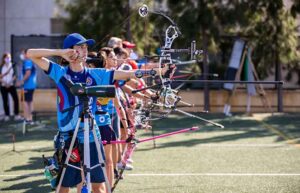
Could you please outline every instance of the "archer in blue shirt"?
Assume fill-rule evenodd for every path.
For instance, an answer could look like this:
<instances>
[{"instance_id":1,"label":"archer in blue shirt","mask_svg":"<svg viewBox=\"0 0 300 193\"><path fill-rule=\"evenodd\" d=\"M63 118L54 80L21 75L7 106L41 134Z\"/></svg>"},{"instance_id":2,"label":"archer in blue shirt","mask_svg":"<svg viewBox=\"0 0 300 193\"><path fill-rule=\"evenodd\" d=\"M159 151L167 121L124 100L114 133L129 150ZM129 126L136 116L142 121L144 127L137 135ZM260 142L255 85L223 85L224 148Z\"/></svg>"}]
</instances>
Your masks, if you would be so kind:
<instances>
[{"instance_id":1,"label":"archer in blue shirt","mask_svg":"<svg viewBox=\"0 0 300 193\"><path fill-rule=\"evenodd\" d=\"M103 69L98 68L94 69L84 67L83 71L77 72L72 71L69 67L62 67L56 63L50 62L49 68L46 72L55 82L57 85L57 116L59 131L62 132L67 132L73 130L76 126L79 117L82 110L82 106L81 105L69 110L69 111L62 113L63 110L79 104L80 102L78 97L71 94L69 89L66 83L66 79L70 80L74 83L83 83L87 86L104 85L109 85L113 83L113 77L114 71L110 71ZM89 105L94 115L97 109L96 104L96 97L90 97ZM83 123L81 126L78 135L79 142L83 144ZM91 132L90 135L90 139L91 143L94 140ZM98 132L98 128L96 131Z\"/></svg>"},{"instance_id":2,"label":"archer in blue shirt","mask_svg":"<svg viewBox=\"0 0 300 193\"><path fill-rule=\"evenodd\" d=\"M50 76L54 80L57 85L58 92L57 103L58 110L57 115L59 131L69 133L74 130L80 116L80 112L82 107L78 106L68 112L62 113L61 110L69 107L78 104L78 97L71 94L64 82L65 79L71 80L75 82L82 82L88 85L111 85L113 80L125 80L129 78L140 78L144 75L150 72L140 70L136 71L125 71L119 70L111 71L103 69L90 69L84 67L88 52L88 46L92 45L96 42L91 39L86 39L81 35L77 33L74 33L67 36L64 41L63 49L28 49L28 57ZM61 190L65 192L69 192L69 188L77 185L82 182L80 170L68 166L62 182ZM104 184L105 180L101 167L97 167L90 171L93 192L100 192L106 188ZM97 150L94 142L91 142L90 146L90 155L91 167L99 163L98 159ZM68 67L62 67L48 60L47 57L51 57L54 56L59 56L65 59L69 63ZM94 97L90 97L89 100L90 107L94 113L96 109L96 101ZM82 132L79 132L78 136L80 144L82 144ZM162 74L168 70L167 68L162 68ZM158 75L159 69L155 69ZM79 166L79 163L74 163L75 165Z\"/></svg>"}]
</instances>

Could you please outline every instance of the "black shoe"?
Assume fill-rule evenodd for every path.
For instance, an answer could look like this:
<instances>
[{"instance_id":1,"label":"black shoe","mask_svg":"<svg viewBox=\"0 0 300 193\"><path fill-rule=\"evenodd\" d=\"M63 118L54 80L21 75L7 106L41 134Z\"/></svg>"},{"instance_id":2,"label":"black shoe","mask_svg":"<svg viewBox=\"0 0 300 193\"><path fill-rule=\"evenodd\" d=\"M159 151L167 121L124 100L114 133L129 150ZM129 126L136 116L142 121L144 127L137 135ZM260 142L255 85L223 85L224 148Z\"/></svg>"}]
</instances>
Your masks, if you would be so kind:
<instances>
[{"instance_id":1,"label":"black shoe","mask_svg":"<svg viewBox=\"0 0 300 193\"><path fill-rule=\"evenodd\" d=\"M28 125L34 125L34 122L31 120L25 120L25 123Z\"/></svg>"},{"instance_id":2,"label":"black shoe","mask_svg":"<svg viewBox=\"0 0 300 193\"><path fill-rule=\"evenodd\" d=\"M117 179L119 175L118 171L116 170L118 169L114 169L114 178Z\"/></svg>"}]
</instances>

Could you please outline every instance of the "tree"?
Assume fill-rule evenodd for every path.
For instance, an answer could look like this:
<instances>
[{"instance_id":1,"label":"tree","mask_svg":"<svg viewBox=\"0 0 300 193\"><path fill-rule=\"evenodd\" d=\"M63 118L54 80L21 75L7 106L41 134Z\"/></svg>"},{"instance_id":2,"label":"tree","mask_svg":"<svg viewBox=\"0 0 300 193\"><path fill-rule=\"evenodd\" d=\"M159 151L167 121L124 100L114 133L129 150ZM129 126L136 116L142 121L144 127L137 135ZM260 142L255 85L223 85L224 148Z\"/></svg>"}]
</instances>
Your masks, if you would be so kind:
<instances>
[{"instance_id":1,"label":"tree","mask_svg":"<svg viewBox=\"0 0 300 193\"><path fill-rule=\"evenodd\" d=\"M153 42L153 38L149 35L153 33L154 28L151 22L149 24L146 29L144 26L144 22L140 19L136 19L138 16L138 4L130 6L129 15L127 9L128 1L120 0L116 0L112 2L105 0L73 0L65 6L65 10L69 13L69 18L67 18L65 24L67 32L77 32L82 34L87 37L92 38L96 40L97 44L96 48L98 49L101 47L105 46L109 38L113 36L119 37L125 40L127 39L126 26L128 19L131 23L131 32L133 40L137 45L137 49L141 55L143 54L145 47L145 42ZM60 3L61 3L61 0L56 0Z\"/></svg>"},{"instance_id":2,"label":"tree","mask_svg":"<svg viewBox=\"0 0 300 193\"><path fill-rule=\"evenodd\" d=\"M278 61L292 70L299 69L299 54L297 50L298 42L297 40L295 16L299 13L300 7L299 1L295 0L292 7L289 11L284 7L283 0L234 0L230 1L218 0L167 0L168 10L167 14L176 20L179 28L181 29L183 35L174 42L176 47L188 47L192 40L196 40L198 43L197 47L201 47L204 37L207 41L211 64L215 63L216 68L226 69L231 51L233 40L228 38L228 36L241 36L247 38L254 48L253 58L260 75L262 79L272 72L275 63L275 59L278 55ZM67 29L70 33L76 31L94 39L98 40L98 47L105 46L109 37L116 36L126 39L126 22L130 19L131 34L134 42L137 43L137 49L142 56L145 53L150 54L158 44L163 44L163 33L169 23L163 18L156 15L145 18L140 18L137 11L141 3L137 3L130 5L130 15L126 10L129 1L116 0L112 2L103 0L74 0L65 7L70 16L66 23ZM148 3L149 8L153 9L153 0L152 3Z\"/></svg>"},{"instance_id":3,"label":"tree","mask_svg":"<svg viewBox=\"0 0 300 193\"><path fill-rule=\"evenodd\" d=\"M280 62L289 66L292 64L298 64L294 61L299 61L299 54L297 51L297 41L295 20L292 16L290 11L285 9L282 0L276 0L272 1L266 0L245 0L241 1L235 0L231 1L213 0L201 0L197 1L191 0L185 0L181 1L169 0L169 5L172 16L178 19L178 24L184 31L185 36L183 37L182 42L189 41L191 37L201 42L205 34L208 39L210 53L217 53L221 48L223 53L230 48L222 46L225 41L223 35L230 35L247 37L254 48L254 60L257 65L258 70L261 76L264 77L271 73L270 69L274 66L274 53L278 54ZM217 61L221 66L226 64L221 64Z\"/></svg>"}]
</instances>

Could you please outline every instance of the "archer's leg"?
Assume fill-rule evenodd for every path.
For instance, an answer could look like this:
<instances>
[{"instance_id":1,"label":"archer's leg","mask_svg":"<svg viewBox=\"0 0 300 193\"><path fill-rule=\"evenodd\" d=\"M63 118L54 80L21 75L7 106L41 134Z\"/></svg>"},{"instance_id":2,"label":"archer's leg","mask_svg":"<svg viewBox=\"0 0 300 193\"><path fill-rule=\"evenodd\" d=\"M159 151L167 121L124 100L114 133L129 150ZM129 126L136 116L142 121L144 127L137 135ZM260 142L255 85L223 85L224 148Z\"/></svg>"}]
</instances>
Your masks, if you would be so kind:
<instances>
[{"instance_id":1,"label":"archer's leg","mask_svg":"<svg viewBox=\"0 0 300 193\"><path fill-rule=\"evenodd\" d=\"M115 134L115 139L117 140L119 139L120 127L120 120L117 114L118 113L116 113L111 116L112 118L112 127ZM116 169L118 161L120 160L119 148L119 144L112 144L113 164L114 170Z\"/></svg>"},{"instance_id":2,"label":"archer's leg","mask_svg":"<svg viewBox=\"0 0 300 193\"><path fill-rule=\"evenodd\" d=\"M128 132L126 128L122 128L120 129L121 133L121 140L126 140L128 137ZM122 148L121 146L121 152L123 153L125 149L126 145L127 144L121 144Z\"/></svg>"},{"instance_id":3,"label":"archer's leg","mask_svg":"<svg viewBox=\"0 0 300 193\"><path fill-rule=\"evenodd\" d=\"M77 193L81 193L82 191L83 183L85 178L84 173L85 172L81 171L81 175L82 181L76 186L77 192Z\"/></svg>"},{"instance_id":4,"label":"archer's leg","mask_svg":"<svg viewBox=\"0 0 300 193\"><path fill-rule=\"evenodd\" d=\"M70 189L69 187L65 187L61 186L59 193L68 193Z\"/></svg>"},{"instance_id":5,"label":"archer's leg","mask_svg":"<svg viewBox=\"0 0 300 193\"><path fill-rule=\"evenodd\" d=\"M93 193L106 193L106 190L105 183L92 183L92 187Z\"/></svg>"},{"instance_id":6,"label":"archer's leg","mask_svg":"<svg viewBox=\"0 0 300 193\"><path fill-rule=\"evenodd\" d=\"M112 150L112 145L110 144L108 144L104 146L105 155L106 161L105 159L106 163L106 169L107 175L109 182L110 186L114 185L113 184L114 173L113 171L114 167L113 167Z\"/></svg>"}]
</instances>

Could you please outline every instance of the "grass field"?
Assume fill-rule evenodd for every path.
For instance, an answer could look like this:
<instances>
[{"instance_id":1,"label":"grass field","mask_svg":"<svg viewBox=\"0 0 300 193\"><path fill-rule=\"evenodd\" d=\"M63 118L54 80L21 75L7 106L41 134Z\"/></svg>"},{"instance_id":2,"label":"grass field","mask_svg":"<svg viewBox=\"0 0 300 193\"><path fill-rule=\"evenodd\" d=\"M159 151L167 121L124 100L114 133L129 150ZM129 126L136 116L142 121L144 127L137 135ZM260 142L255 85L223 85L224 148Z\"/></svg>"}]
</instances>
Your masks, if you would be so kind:
<instances>
[{"instance_id":1,"label":"grass field","mask_svg":"<svg viewBox=\"0 0 300 193\"><path fill-rule=\"evenodd\" d=\"M154 124L154 134L156 135L177 130L183 128L194 126L201 127L198 131L173 136L154 141L156 149L153 142L141 143L133 155L134 163L134 171L125 171L125 179L120 182L116 189L115 193L238 193L300 193L300 114L277 114L272 116L265 114L256 114L250 117L239 115L231 117L225 117L220 114L208 114L203 116L224 125L224 129L206 125L194 119L173 115L167 119L159 121ZM56 131L55 116L37 116L42 123L32 127L24 137L21 131L21 124L9 123L1 123L0 130L0 193L44 193L51 192L48 182L43 175L43 166L41 158L42 154L49 156L53 153L52 140ZM152 133L140 130L138 134L139 138L151 137ZM16 135L15 151L13 151L12 132Z\"/></svg>"}]
</instances>

